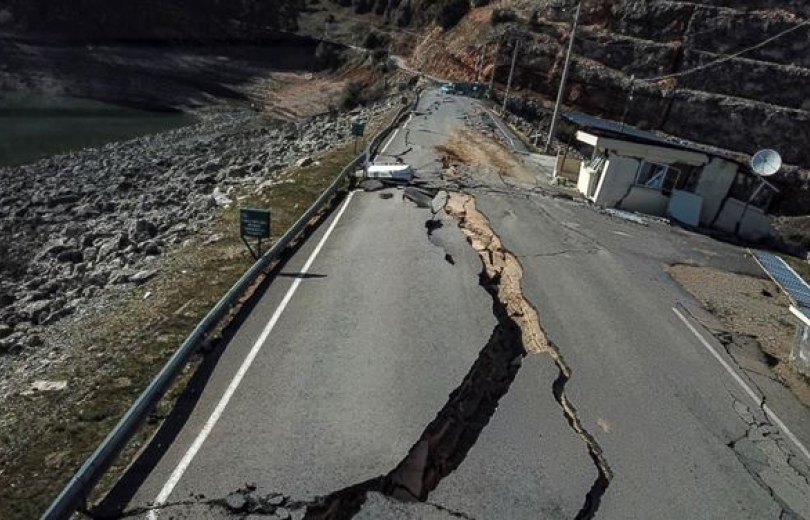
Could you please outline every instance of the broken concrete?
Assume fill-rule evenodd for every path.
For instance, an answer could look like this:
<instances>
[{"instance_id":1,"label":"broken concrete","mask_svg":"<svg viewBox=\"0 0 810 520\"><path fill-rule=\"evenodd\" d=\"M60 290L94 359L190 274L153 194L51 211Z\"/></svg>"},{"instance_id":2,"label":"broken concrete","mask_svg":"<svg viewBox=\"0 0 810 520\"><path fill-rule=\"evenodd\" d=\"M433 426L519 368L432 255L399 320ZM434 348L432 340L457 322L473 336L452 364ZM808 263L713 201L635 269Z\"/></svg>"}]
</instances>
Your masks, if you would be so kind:
<instances>
[{"instance_id":1,"label":"broken concrete","mask_svg":"<svg viewBox=\"0 0 810 520\"><path fill-rule=\"evenodd\" d=\"M483 263L486 276L497 281L497 300L503 303L510 317L518 323L522 332L524 347L528 353L549 355L558 367L559 373L552 386L554 395L571 427L585 443L598 475L586 497L583 506L575 518L586 519L594 517L613 476L612 472L597 441L584 427L574 407L565 393L565 387L571 376L571 371L556 346L551 343L540 326L536 311L523 295L521 285L522 267L515 255L504 249L499 237L493 231L487 218L475 208L475 201L471 196L463 194L451 194L445 211L459 219L461 228L467 235L472 246L478 251Z\"/></svg>"}]
</instances>

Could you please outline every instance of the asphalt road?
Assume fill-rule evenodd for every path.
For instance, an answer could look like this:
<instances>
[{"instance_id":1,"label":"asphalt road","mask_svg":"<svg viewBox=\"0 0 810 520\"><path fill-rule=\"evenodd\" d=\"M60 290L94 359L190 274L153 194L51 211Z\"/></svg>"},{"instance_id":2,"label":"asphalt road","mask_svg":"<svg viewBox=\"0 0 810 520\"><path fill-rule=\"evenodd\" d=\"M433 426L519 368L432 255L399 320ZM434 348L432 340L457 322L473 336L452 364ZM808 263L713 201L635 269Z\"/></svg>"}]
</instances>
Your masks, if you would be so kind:
<instances>
[{"instance_id":1,"label":"asphalt road","mask_svg":"<svg viewBox=\"0 0 810 520\"><path fill-rule=\"evenodd\" d=\"M782 388L754 378L714 341L701 323L709 319L663 270L666 263L689 262L755 273L757 268L740 249L654 222L644 226L611 217L579 203L549 196L540 177L536 185L508 186L500 180L467 188L505 245L524 266L523 294L538 311L539 321L573 373L560 385L558 365L547 354L508 359L508 329L479 277L481 262L452 219L404 200L400 189L383 199L378 192L355 192L319 227L271 284L225 349L189 416L155 462L137 464L120 486L124 499L117 506L146 518L236 518L278 492L294 517L331 505L362 518L645 518L790 518L789 511L810 518L807 460L795 443L810 444L807 412ZM478 106L476 101L426 92L415 115L385 145L380 160L401 160L416 167L421 178L440 183L437 150ZM377 479L399 468L399 475L411 475L419 446L454 431L457 447L434 489L425 491L419 502ZM763 391L782 424L764 415L747 388L758 398ZM562 413L560 394L571 404L580 426L572 425ZM598 467L585 439L600 452L608 467Z\"/></svg>"}]
</instances>

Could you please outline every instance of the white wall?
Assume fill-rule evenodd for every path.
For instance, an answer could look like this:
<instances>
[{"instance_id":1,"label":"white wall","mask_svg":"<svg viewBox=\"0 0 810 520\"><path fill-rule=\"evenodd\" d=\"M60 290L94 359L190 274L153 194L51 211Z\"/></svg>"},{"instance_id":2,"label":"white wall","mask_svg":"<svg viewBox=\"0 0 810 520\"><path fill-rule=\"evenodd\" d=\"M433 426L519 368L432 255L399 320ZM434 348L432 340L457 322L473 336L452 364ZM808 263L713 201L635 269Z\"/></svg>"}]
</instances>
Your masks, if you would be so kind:
<instances>
[{"instance_id":1,"label":"white wall","mask_svg":"<svg viewBox=\"0 0 810 520\"><path fill-rule=\"evenodd\" d=\"M641 186L633 186L630 190L629 194L622 200L619 208L625 210L657 216L664 216L666 212L670 199L659 190L648 188Z\"/></svg>"},{"instance_id":2,"label":"white wall","mask_svg":"<svg viewBox=\"0 0 810 520\"><path fill-rule=\"evenodd\" d=\"M746 208L744 203L735 199L728 199L721 212L716 222L714 227L725 232L734 234L735 233L742 238L749 240L756 241L764 238L770 235L772 230L771 222L771 218L758 208L750 206ZM739 231L737 231L737 226L739 222Z\"/></svg>"},{"instance_id":3,"label":"white wall","mask_svg":"<svg viewBox=\"0 0 810 520\"><path fill-rule=\"evenodd\" d=\"M606 207L614 207L622 198L626 196L630 188L634 184L640 161L629 157L611 154L608 160L605 173L601 179L594 196L594 202L599 205Z\"/></svg>"},{"instance_id":4,"label":"white wall","mask_svg":"<svg viewBox=\"0 0 810 520\"><path fill-rule=\"evenodd\" d=\"M728 192L734 180L738 168L737 164L717 158L713 158L701 171L695 193L703 198L703 205L701 210L700 223L703 225L710 225Z\"/></svg>"}]
</instances>

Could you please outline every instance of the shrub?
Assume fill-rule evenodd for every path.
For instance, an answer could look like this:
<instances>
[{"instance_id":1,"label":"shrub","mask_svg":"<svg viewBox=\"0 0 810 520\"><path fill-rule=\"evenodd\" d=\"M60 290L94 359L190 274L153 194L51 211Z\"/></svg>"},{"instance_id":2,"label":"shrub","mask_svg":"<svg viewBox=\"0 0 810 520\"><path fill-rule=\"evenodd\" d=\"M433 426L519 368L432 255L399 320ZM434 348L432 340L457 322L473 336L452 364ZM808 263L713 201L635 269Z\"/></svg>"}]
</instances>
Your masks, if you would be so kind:
<instances>
[{"instance_id":1,"label":"shrub","mask_svg":"<svg viewBox=\"0 0 810 520\"><path fill-rule=\"evenodd\" d=\"M375 31L372 31L367 33L363 42L363 47L370 49L377 49L384 46L388 44L390 38L386 35L381 34Z\"/></svg>"},{"instance_id":2,"label":"shrub","mask_svg":"<svg viewBox=\"0 0 810 520\"><path fill-rule=\"evenodd\" d=\"M469 0L447 0L441 4L438 17L438 21L442 28L447 30L453 27L469 12L470 8Z\"/></svg>"},{"instance_id":3,"label":"shrub","mask_svg":"<svg viewBox=\"0 0 810 520\"><path fill-rule=\"evenodd\" d=\"M472 7L482 7L490 4L490 0L473 0L471 1Z\"/></svg>"},{"instance_id":4,"label":"shrub","mask_svg":"<svg viewBox=\"0 0 810 520\"><path fill-rule=\"evenodd\" d=\"M514 22L517 18L515 13L512 9L506 8L499 8L494 10L492 14L491 21L492 25L496 25L501 23Z\"/></svg>"}]
</instances>

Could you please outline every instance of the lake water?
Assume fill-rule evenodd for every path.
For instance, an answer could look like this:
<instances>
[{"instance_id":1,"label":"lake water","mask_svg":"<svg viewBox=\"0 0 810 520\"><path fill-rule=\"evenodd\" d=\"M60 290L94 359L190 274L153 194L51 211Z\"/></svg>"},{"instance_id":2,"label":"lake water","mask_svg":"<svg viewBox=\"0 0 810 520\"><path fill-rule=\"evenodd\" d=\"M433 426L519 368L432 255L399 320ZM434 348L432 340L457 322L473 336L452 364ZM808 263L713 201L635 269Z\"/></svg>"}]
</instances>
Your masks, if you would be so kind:
<instances>
[{"instance_id":1,"label":"lake water","mask_svg":"<svg viewBox=\"0 0 810 520\"><path fill-rule=\"evenodd\" d=\"M158 133L193 123L194 117L181 113L143 111L89 100L59 96L0 93L0 166L21 165L57 154L149 134Z\"/></svg>"}]
</instances>

